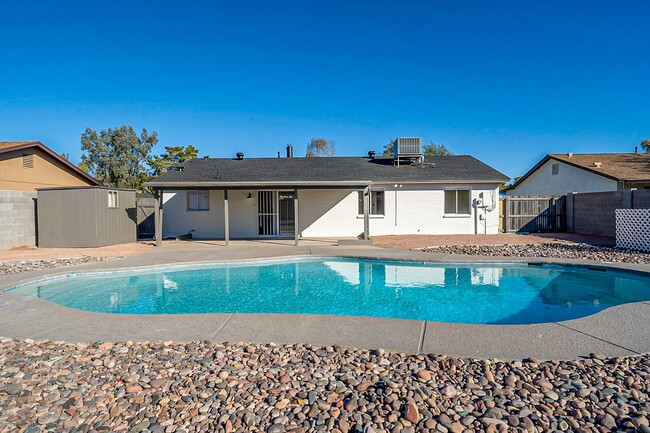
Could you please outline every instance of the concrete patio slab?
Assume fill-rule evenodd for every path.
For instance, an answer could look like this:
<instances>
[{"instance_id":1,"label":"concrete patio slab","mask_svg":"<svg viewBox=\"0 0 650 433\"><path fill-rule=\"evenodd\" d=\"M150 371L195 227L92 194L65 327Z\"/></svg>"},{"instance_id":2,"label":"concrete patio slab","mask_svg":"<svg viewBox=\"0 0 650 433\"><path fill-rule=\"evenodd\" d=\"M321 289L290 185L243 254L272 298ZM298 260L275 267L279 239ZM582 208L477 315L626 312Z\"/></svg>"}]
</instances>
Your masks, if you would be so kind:
<instances>
[{"instance_id":1,"label":"concrete patio slab","mask_svg":"<svg viewBox=\"0 0 650 433\"><path fill-rule=\"evenodd\" d=\"M650 305L646 303L634 303L612 307L596 315L564 322L559 322L559 324L568 328L620 346L639 353L650 353Z\"/></svg>"},{"instance_id":2,"label":"concrete patio slab","mask_svg":"<svg viewBox=\"0 0 650 433\"><path fill-rule=\"evenodd\" d=\"M435 322L427 322L422 351L424 353L447 354L478 358L494 358L517 359L526 356L541 359L565 359L586 356L590 353L602 353L609 356L628 356L636 353L602 340L565 328L554 323L527 325L471 325Z\"/></svg>"},{"instance_id":3,"label":"concrete patio slab","mask_svg":"<svg viewBox=\"0 0 650 433\"><path fill-rule=\"evenodd\" d=\"M377 348L401 352L414 353L418 352L421 332L423 325L423 321L400 320L344 316L261 314L234 314L225 326L213 339L221 341L232 341L290 343L307 343L319 345L338 345L346 347Z\"/></svg>"},{"instance_id":4,"label":"concrete patio slab","mask_svg":"<svg viewBox=\"0 0 650 433\"><path fill-rule=\"evenodd\" d=\"M304 315L236 314L123 315L85 312L64 307L40 299L2 291L15 285L51 276L72 273L157 267L184 264L253 260L292 257L352 257L446 263L521 263L532 262L592 265L650 273L650 265L618 264L578 260L566 260L465 256L360 246L339 247L329 242L302 242L297 248L286 241L233 241L229 247L220 246L218 241L170 242L139 256L0 277L0 336L58 339L83 342L96 340L115 341L148 341L161 340L194 341L199 340L292 343L306 343L366 348L378 348L409 353L424 352L484 358L518 359L526 357L565 359L581 357L593 352L619 356L650 352L650 303L637 303L610 308L593 316L560 323L524 325L473 325L357 317Z\"/></svg>"}]
</instances>

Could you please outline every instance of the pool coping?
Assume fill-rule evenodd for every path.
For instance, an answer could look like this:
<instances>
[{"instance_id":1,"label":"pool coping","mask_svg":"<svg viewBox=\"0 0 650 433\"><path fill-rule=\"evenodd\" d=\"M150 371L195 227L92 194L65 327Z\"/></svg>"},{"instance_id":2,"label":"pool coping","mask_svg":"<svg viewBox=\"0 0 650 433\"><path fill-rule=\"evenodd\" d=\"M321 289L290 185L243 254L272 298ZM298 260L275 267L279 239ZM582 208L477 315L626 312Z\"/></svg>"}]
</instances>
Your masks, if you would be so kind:
<instances>
[{"instance_id":1,"label":"pool coping","mask_svg":"<svg viewBox=\"0 0 650 433\"><path fill-rule=\"evenodd\" d=\"M638 302L611 307L593 315L567 321L524 325L477 325L411 320L348 316L234 313L230 314L198 314L136 315L87 312L62 306L30 296L7 292L7 288L41 279L75 273L146 269L156 266L187 265L298 258L330 257L393 260L447 264L463 264L492 263L513 264L534 263L605 268L650 274L650 265L594 261L590 260L482 256L467 256L365 247L348 248L319 246L315 247L288 247L251 251L240 249L211 251L204 249L197 253L203 260L193 259L194 251L180 257L175 250L159 250L140 256L2 276L0 280L0 336L22 338L61 340L77 342L98 341L192 341L267 342L301 344L336 345L371 349L381 347L387 350L409 353L441 353L458 356L480 358L519 359L529 357L544 359L575 359L593 352L611 356L627 356L650 352L650 307L650 302Z\"/></svg>"}]
</instances>

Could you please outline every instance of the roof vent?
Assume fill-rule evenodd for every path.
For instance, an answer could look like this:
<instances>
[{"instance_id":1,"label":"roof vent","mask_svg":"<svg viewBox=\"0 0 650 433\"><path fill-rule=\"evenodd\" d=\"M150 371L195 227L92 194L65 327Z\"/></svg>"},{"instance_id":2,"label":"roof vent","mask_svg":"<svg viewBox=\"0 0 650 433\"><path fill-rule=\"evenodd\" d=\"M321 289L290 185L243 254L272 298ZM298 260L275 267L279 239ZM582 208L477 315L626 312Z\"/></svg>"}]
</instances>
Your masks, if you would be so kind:
<instances>
[{"instance_id":1,"label":"roof vent","mask_svg":"<svg viewBox=\"0 0 650 433\"><path fill-rule=\"evenodd\" d=\"M173 170L180 172L182 172L184 168L183 166L177 166L173 168L175 169Z\"/></svg>"},{"instance_id":2,"label":"roof vent","mask_svg":"<svg viewBox=\"0 0 650 433\"><path fill-rule=\"evenodd\" d=\"M375 158L375 154L376 154L374 150L370 150L372 151L368 151L368 156L370 159L374 159Z\"/></svg>"},{"instance_id":3,"label":"roof vent","mask_svg":"<svg viewBox=\"0 0 650 433\"><path fill-rule=\"evenodd\" d=\"M570 152L568 154L567 152L567 157L570 158L574 155L572 154L574 153Z\"/></svg>"},{"instance_id":4,"label":"roof vent","mask_svg":"<svg viewBox=\"0 0 650 433\"><path fill-rule=\"evenodd\" d=\"M242 152L237 152L236 154L237 160L243 160L244 158L244 153Z\"/></svg>"},{"instance_id":5,"label":"roof vent","mask_svg":"<svg viewBox=\"0 0 650 433\"><path fill-rule=\"evenodd\" d=\"M597 168L600 168L602 164L601 162L593 162L593 166Z\"/></svg>"}]
</instances>

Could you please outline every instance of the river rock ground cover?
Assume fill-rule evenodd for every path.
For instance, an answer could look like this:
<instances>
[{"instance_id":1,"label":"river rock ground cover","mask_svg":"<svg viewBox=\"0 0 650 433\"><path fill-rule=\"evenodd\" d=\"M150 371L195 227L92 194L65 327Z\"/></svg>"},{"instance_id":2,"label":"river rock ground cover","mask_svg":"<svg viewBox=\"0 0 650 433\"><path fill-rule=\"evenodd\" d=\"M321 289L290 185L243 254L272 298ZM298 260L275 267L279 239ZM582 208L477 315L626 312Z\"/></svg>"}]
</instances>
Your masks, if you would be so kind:
<instances>
[{"instance_id":1,"label":"river rock ground cover","mask_svg":"<svg viewBox=\"0 0 650 433\"><path fill-rule=\"evenodd\" d=\"M82 257L79 257L56 259L26 260L16 261L10 261L0 262L0 276L20 273L39 270L56 268L97 262L112 259L108 257L80 256Z\"/></svg>"},{"instance_id":2,"label":"river rock ground cover","mask_svg":"<svg viewBox=\"0 0 650 433\"><path fill-rule=\"evenodd\" d=\"M650 253L639 251L626 250L612 247L583 244L551 243L541 243L537 244L522 244L494 245L490 246L484 245L466 245L438 246L415 249L419 251L450 254L490 256L571 259L583 259L599 261L647 264L650 263Z\"/></svg>"},{"instance_id":3,"label":"river rock ground cover","mask_svg":"<svg viewBox=\"0 0 650 433\"><path fill-rule=\"evenodd\" d=\"M192 432L197 431L240 432L326 431L337 432L437 432L441 433L566 431L602 433L619 429L631 432L650 433L648 418L650 411L650 355L609 359L596 355L578 361L508 361L467 359L430 355L418 355L303 345L188 343L106 343L76 344L47 341L0 339L0 431Z\"/></svg>"}]
</instances>

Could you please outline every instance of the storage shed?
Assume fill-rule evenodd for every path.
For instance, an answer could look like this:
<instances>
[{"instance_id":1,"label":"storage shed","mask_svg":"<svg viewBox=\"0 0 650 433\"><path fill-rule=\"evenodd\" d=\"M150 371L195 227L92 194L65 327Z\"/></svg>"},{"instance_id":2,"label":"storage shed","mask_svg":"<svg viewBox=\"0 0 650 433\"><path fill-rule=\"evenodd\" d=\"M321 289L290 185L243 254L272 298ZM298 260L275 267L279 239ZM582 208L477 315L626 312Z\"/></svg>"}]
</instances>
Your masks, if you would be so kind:
<instances>
[{"instance_id":1,"label":"storage shed","mask_svg":"<svg viewBox=\"0 0 650 433\"><path fill-rule=\"evenodd\" d=\"M101 187L62 187L64 188L37 189L37 231L38 247L50 248L61 247L97 247L118 244L136 242L136 190Z\"/></svg>"}]
</instances>

